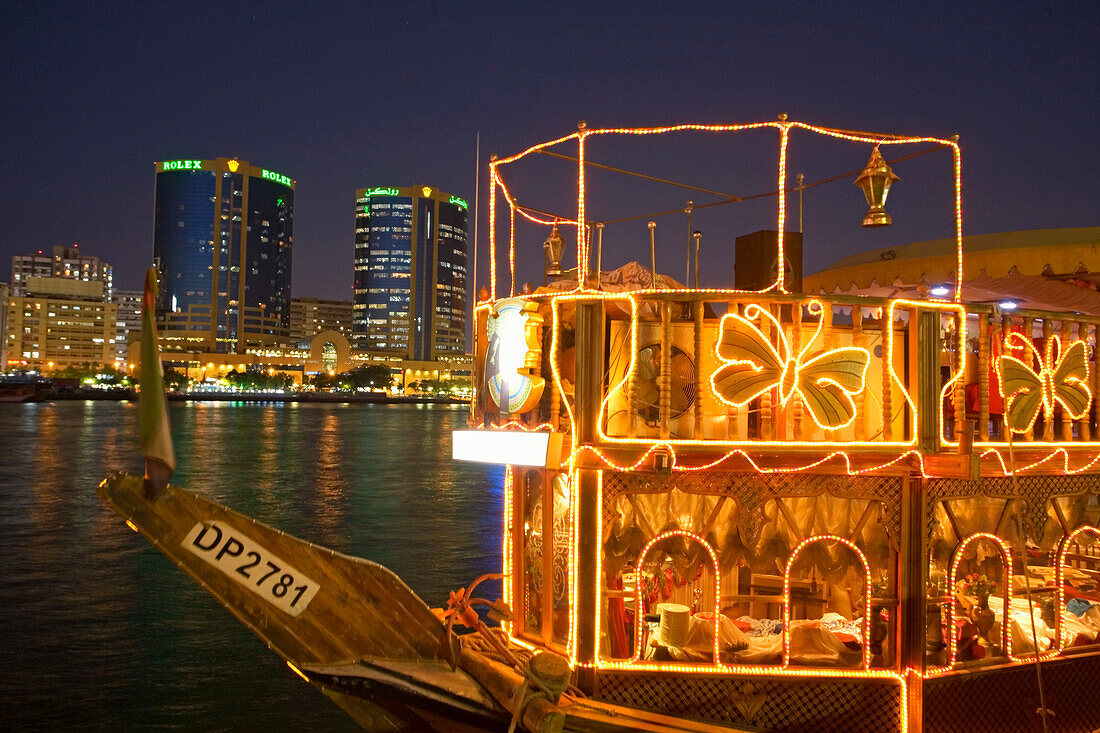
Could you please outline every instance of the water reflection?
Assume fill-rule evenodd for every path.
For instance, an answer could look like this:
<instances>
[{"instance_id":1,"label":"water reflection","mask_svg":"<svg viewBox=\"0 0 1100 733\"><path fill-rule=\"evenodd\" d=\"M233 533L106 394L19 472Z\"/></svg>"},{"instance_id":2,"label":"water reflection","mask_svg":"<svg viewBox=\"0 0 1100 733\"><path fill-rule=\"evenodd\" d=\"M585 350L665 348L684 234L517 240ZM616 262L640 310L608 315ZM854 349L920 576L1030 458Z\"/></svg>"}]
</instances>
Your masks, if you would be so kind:
<instances>
[{"instance_id":1,"label":"water reflection","mask_svg":"<svg viewBox=\"0 0 1100 733\"><path fill-rule=\"evenodd\" d=\"M129 403L68 403L0 406L0 433L7 451L0 465L0 550L4 558L4 582L0 583L0 623L6 634L0 650L0 699L5 700L5 728L119 727L128 728L239 729L250 728L351 730L350 719L299 679L198 586L100 504L93 487L113 470L142 470L135 446L137 410ZM304 538L388 565L430 604L438 605L451 590L500 567L500 470L450 462L449 434L466 416L457 408L366 405L171 403L169 411L179 466L172 481Z\"/></svg>"}]
</instances>

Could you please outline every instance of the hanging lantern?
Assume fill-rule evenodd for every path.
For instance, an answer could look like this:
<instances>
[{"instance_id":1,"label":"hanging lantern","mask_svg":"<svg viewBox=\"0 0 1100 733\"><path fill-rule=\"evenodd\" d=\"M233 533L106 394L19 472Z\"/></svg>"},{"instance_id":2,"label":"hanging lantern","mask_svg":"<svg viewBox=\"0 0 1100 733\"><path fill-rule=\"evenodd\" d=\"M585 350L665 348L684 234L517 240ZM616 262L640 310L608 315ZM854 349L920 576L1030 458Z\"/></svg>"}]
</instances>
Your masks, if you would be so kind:
<instances>
[{"instance_id":1,"label":"hanging lantern","mask_svg":"<svg viewBox=\"0 0 1100 733\"><path fill-rule=\"evenodd\" d=\"M543 243L545 258L545 272L547 277L552 278L561 276L563 272L561 268L561 261L565 248L565 243L559 232L556 220L549 236Z\"/></svg>"},{"instance_id":2,"label":"hanging lantern","mask_svg":"<svg viewBox=\"0 0 1100 733\"><path fill-rule=\"evenodd\" d=\"M875 146L868 164L853 183L862 189L870 208L862 222L863 227L875 227L888 226L892 223L891 218L884 210L884 206L887 195L893 183L900 179L892 171L881 155L878 146Z\"/></svg>"}]
</instances>

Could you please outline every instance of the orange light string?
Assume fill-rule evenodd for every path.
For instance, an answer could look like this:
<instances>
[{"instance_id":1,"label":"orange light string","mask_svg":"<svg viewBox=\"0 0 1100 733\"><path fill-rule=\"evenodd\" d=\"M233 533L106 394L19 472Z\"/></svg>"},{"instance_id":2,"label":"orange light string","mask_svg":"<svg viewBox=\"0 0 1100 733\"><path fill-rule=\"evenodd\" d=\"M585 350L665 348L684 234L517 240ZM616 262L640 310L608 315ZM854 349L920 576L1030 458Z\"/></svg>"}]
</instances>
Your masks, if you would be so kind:
<instances>
[{"instance_id":1,"label":"orange light string","mask_svg":"<svg viewBox=\"0 0 1100 733\"><path fill-rule=\"evenodd\" d=\"M489 220L490 297L491 301L496 299L496 249L495 230L497 175L496 169L498 161L490 162Z\"/></svg>"}]
</instances>

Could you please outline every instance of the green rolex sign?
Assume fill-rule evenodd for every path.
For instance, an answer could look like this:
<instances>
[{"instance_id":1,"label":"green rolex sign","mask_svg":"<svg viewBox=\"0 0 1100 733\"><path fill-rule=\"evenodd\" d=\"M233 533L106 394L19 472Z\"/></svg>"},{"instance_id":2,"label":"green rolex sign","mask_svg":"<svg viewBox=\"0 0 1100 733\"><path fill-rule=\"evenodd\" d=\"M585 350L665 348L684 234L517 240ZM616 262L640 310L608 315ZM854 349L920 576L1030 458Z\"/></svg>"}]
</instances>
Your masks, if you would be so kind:
<instances>
[{"instance_id":1,"label":"green rolex sign","mask_svg":"<svg viewBox=\"0 0 1100 733\"><path fill-rule=\"evenodd\" d=\"M288 177L279 173L261 169L261 174L262 178L274 181L288 187L293 187L294 181Z\"/></svg>"},{"instance_id":2,"label":"green rolex sign","mask_svg":"<svg viewBox=\"0 0 1100 733\"><path fill-rule=\"evenodd\" d=\"M176 160L174 161L165 161L161 163L161 172L188 170L202 170L202 160Z\"/></svg>"},{"instance_id":3,"label":"green rolex sign","mask_svg":"<svg viewBox=\"0 0 1100 733\"><path fill-rule=\"evenodd\" d=\"M468 209L467 201L457 196L452 195L449 199L450 203L458 206L464 209Z\"/></svg>"}]
</instances>

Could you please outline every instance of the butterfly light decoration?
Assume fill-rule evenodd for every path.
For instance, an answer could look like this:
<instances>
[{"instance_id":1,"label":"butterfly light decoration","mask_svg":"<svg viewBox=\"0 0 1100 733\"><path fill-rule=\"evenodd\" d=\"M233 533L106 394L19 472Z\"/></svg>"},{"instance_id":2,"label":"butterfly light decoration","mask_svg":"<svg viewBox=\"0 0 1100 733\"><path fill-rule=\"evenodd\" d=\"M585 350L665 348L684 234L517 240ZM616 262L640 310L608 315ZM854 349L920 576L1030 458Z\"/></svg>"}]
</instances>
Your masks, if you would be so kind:
<instances>
[{"instance_id":1,"label":"butterfly light decoration","mask_svg":"<svg viewBox=\"0 0 1100 733\"><path fill-rule=\"evenodd\" d=\"M1019 359L1007 353L999 357L1001 391L1004 398L1004 416L1006 425L1016 434L1030 431L1042 409L1047 421L1052 419L1056 403L1061 404L1071 419L1080 419L1088 412L1093 396L1089 387L1089 369L1086 343L1079 339L1063 348L1060 337L1052 334L1041 353L1032 341L1015 332L1007 335L1004 342L1005 351L1024 349L1027 353L1025 359Z\"/></svg>"},{"instance_id":2,"label":"butterfly light decoration","mask_svg":"<svg viewBox=\"0 0 1100 733\"><path fill-rule=\"evenodd\" d=\"M796 395L801 395L805 407L814 421L824 429L833 430L845 427L853 422L858 411L852 398L864 390L869 351L858 347L843 347L818 351L811 356L806 356L822 331L824 307L819 300L811 300L807 307L809 314L819 318L815 331L798 353L793 353L782 325L769 311L755 304L746 305L743 315L731 312L723 316L716 345L717 358L725 364L711 375L711 386L720 400L733 406L742 406L766 392L778 388L779 403L784 406ZM773 337L769 338L759 326L770 324Z\"/></svg>"}]
</instances>

